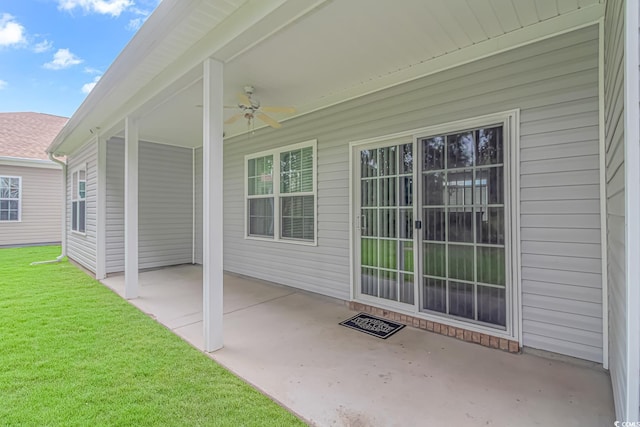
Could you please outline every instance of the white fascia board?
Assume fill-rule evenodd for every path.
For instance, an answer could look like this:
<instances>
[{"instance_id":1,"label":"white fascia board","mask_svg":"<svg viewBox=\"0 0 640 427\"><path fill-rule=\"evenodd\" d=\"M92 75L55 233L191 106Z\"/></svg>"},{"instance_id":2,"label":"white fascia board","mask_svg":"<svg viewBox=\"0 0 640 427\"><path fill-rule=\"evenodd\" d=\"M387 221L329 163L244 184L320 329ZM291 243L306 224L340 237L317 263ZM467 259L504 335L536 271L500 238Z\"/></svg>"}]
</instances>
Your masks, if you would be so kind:
<instances>
[{"instance_id":1,"label":"white fascia board","mask_svg":"<svg viewBox=\"0 0 640 427\"><path fill-rule=\"evenodd\" d=\"M60 170L62 169L61 165L49 160L35 159L22 158L12 157L0 157L0 165L7 166L29 167L47 169L55 169Z\"/></svg>"}]
</instances>

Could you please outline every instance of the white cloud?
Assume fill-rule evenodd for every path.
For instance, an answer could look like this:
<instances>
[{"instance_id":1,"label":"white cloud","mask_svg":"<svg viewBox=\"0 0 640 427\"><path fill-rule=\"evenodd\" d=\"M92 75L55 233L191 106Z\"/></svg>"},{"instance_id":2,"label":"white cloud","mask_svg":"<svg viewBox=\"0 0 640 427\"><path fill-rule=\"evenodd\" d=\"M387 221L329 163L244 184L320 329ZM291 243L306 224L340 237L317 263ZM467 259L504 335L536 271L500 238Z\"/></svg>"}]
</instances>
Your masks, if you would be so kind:
<instances>
[{"instance_id":1,"label":"white cloud","mask_svg":"<svg viewBox=\"0 0 640 427\"><path fill-rule=\"evenodd\" d=\"M12 15L4 13L0 17L0 46L7 46L20 44L25 42L25 27L18 23Z\"/></svg>"},{"instance_id":2,"label":"white cloud","mask_svg":"<svg viewBox=\"0 0 640 427\"><path fill-rule=\"evenodd\" d=\"M7 87L8 85L8 83L6 81L2 80L0 80L0 90L1 90Z\"/></svg>"},{"instance_id":3,"label":"white cloud","mask_svg":"<svg viewBox=\"0 0 640 427\"><path fill-rule=\"evenodd\" d=\"M145 21L145 18L135 18L130 20L126 28L131 31L137 31L142 25Z\"/></svg>"},{"instance_id":4,"label":"white cloud","mask_svg":"<svg viewBox=\"0 0 640 427\"><path fill-rule=\"evenodd\" d=\"M52 49L53 47L53 42L50 41L45 39L41 42L37 43L33 46L33 51L36 53L41 53L46 52Z\"/></svg>"},{"instance_id":5,"label":"white cloud","mask_svg":"<svg viewBox=\"0 0 640 427\"><path fill-rule=\"evenodd\" d=\"M96 85L102 76L98 75L99 76L96 76L92 82L87 83L82 86L81 91L86 94L90 93Z\"/></svg>"},{"instance_id":6,"label":"white cloud","mask_svg":"<svg viewBox=\"0 0 640 427\"><path fill-rule=\"evenodd\" d=\"M133 0L58 0L58 8L64 10L71 11L77 8L81 8L88 13L95 13L109 15L117 17L125 10L134 5Z\"/></svg>"},{"instance_id":7,"label":"white cloud","mask_svg":"<svg viewBox=\"0 0 640 427\"><path fill-rule=\"evenodd\" d=\"M102 71L99 70L95 68L91 67L85 67L84 70L85 73L90 74L102 74Z\"/></svg>"},{"instance_id":8,"label":"white cloud","mask_svg":"<svg viewBox=\"0 0 640 427\"><path fill-rule=\"evenodd\" d=\"M54 55L52 61L44 64L44 68L54 70L58 70L67 68L81 63L83 61L67 49L59 49Z\"/></svg>"}]
</instances>

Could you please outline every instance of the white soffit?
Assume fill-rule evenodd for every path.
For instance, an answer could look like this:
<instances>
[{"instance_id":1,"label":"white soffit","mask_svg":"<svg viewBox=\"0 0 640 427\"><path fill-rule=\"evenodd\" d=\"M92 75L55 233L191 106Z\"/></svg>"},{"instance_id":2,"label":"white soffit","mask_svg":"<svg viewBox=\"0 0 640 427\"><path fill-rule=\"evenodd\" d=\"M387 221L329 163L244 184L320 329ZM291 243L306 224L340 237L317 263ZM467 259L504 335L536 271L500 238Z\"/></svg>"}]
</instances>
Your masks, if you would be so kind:
<instances>
[{"instance_id":1,"label":"white soffit","mask_svg":"<svg viewBox=\"0 0 640 427\"><path fill-rule=\"evenodd\" d=\"M247 83L256 86L255 97L265 105L295 106L298 116L388 87L595 22L604 14L603 0L396 0L392 1L372 0L271 0L267 3L252 0L198 1L164 1L159 7L160 13L150 29L144 27L108 71L90 96L56 140L59 144L71 134L69 144L65 143L66 152L89 139L82 132L93 126L102 126L102 132L118 133L123 115L132 113L141 114L139 137L153 141L191 147L200 145L202 137L202 110L196 106L202 105L200 56L207 52L226 62L224 74L225 105L237 105L237 95ZM166 35L158 33L161 21L177 14L184 16ZM236 124L224 126L227 137L247 132L247 123L240 119ZM277 119L282 121L293 117L274 114ZM225 110L227 118L237 111Z\"/></svg>"},{"instance_id":2,"label":"white soffit","mask_svg":"<svg viewBox=\"0 0 640 427\"><path fill-rule=\"evenodd\" d=\"M256 97L265 105L295 106L300 115L397 84L577 27L596 22L603 15L604 7L600 0L475 0L402 0L390 1L350 0L328 3L233 59L225 67L225 104L236 103L236 95L244 85L251 84L256 87ZM225 128L227 136L246 132L246 123L239 122Z\"/></svg>"}]
</instances>

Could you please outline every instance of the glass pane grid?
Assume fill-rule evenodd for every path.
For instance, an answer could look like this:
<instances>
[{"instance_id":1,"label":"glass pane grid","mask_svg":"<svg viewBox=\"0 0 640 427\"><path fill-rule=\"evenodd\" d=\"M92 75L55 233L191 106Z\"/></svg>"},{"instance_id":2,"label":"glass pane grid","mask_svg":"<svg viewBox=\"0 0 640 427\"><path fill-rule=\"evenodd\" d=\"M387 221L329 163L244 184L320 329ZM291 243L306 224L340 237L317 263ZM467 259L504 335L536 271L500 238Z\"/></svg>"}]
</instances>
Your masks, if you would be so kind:
<instances>
[{"instance_id":1,"label":"glass pane grid","mask_svg":"<svg viewBox=\"0 0 640 427\"><path fill-rule=\"evenodd\" d=\"M410 304L414 302L413 227L413 194L412 185L413 169L412 144L360 150L361 226L361 293L376 297Z\"/></svg>"},{"instance_id":2,"label":"glass pane grid","mask_svg":"<svg viewBox=\"0 0 640 427\"><path fill-rule=\"evenodd\" d=\"M506 303L504 299L505 282L504 201L504 162L501 125L496 127L475 129L420 140L423 155L421 171L423 187L421 207L423 211L423 264L422 309L441 312L477 322L488 322L494 325L505 326ZM491 311L483 306L492 303ZM501 298L502 304L496 304L496 300Z\"/></svg>"}]
</instances>

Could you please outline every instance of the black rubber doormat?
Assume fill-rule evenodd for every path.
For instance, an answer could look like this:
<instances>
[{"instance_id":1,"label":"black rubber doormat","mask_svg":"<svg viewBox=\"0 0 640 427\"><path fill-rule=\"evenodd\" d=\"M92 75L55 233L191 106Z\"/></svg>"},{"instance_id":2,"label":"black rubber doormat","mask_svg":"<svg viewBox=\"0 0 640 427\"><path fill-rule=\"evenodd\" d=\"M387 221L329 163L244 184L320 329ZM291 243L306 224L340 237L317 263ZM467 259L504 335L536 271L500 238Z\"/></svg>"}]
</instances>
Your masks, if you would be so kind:
<instances>
[{"instance_id":1,"label":"black rubber doormat","mask_svg":"<svg viewBox=\"0 0 640 427\"><path fill-rule=\"evenodd\" d=\"M379 338L386 339L406 326L401 324L400 324L364 313L360 313L352 318L339 323L342 325L368 334Z\"/></svg>"}]
</instances>

